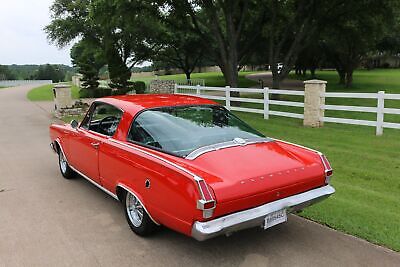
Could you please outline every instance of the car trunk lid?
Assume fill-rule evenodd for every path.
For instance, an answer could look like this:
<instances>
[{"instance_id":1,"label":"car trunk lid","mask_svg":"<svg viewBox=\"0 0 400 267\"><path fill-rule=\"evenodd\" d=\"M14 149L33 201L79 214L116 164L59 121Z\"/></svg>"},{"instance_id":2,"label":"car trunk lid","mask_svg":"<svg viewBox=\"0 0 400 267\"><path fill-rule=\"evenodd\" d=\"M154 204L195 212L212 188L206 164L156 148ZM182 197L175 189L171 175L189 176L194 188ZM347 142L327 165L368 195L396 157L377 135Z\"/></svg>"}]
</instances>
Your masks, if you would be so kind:
<instances>
[{"instance_id":1,"label":"car trunk lid","mask_svg":"<svg viewBox=\"0 0 400 267\"><path fill-rule=\"evenodd\" d=\"M251 144L244 146L236 146L209 152L201 155L191 161L190 165L203 172L202 176L210 187L213 189L218 204L233 202L241 202L244 209L250 204L255 205L264 203L288 196L294 194L306 191L324 184L325 179L324 174L324 169L318 158L317 154L304 150L289 149L276 142L272 141L270 142Z\"/></svg>"}]
</instances>

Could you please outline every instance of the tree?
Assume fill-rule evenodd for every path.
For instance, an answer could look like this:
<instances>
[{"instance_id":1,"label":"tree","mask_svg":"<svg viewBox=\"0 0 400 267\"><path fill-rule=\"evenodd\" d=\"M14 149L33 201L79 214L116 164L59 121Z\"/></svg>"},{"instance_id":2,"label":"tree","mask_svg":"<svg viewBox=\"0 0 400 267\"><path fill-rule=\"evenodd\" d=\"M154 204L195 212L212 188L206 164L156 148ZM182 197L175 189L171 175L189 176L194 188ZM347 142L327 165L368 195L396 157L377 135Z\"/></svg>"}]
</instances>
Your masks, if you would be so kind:
<instances>
[{"instance_id":1,"label":"tree","mask_svg":"<svg viewBox=\"0 0 400 267\"><path fill-rule=\"evenodd\" d=\"M159 44L152 58L154 66L158 68L177 68L182 70L185 74L187 79L190 79L191 74L195 68L200 66L203 58L204 58L204 46L200 45L202 41L200 37L191 31L190 21L190 17L183 18L179 19L179 14L174 13L178 10L173 10L165 15L162 20L162 29L158 32L158 40Z\"/></svg>"},{"instance_id":2,"label":"tree","mask_svg":"<svg viewBox=\"0 0 400 267\"><path fill-rule=\"evenodd\" d=\"M226 85L234 87L238 87L238 72L243 63L250 57L253 51L252 46L259 39L259 27L263 22L265 18L262 6L257 5L259 1L247 0L221 0L217 1L209 0L203 0L189 1L170 1L177 14L181 14L181 20L186 22L187 16L190 16L192 29L202 40L201 45L204 45L206 50L219 66L224 76Z\"/></svg>"},{"instance_id":3,"label":"tree","mask_svg":"<svg viewBox=\"0 0 400 267\"><path fill-rule=\"evenodd\" d=\"M55 83L59 82L64 81L65 73L65 72L60 66L56 65L53 65L48 64L44 65L39 66L37 74L35 75L35 79L38 80L51 80Z\"/></svg>"},{"instance_id":4,"label":"tree","mask_svg":"<svg viewBox=\"0 0 400 267\"><path fill-rule=\"evenodd\" d=\"M77 71L83 75L83 81L82 86L88 89L96 89L100 83L98 83L99 77L99 71L106 63L105 57L103 51L94 43L87 39L83 39L72 47L70 55L72 59L72 62Z\"/></svg>"},{"instance_id":5,"label":"tree","mask_svg":"<svg viewBox=\"0 0 400 267\"><path fill-rule=\"evenodd\" d=\"M273 77L273 88L279 88L281 82L289 74L296 62L300 53L306 49L313 41L317 40L319 31L326 26L327 21L336 19L337 15L343 12L343 6L346 1L342 0L321 1L315 0L289 0L285 1L275 0L264 0L263 5L269 7L268 12L268 19L263 26L263 34L268 52L268 61L270 65ZM278 64L283 66L278 70Z\"/></svg>"},{"instance_id":6,"label":"tree","mask_svg":"<svg viewBox=\"0 0 400 267\"><path fill-rule=\"evenodd\" d=\"M318 67L324 56L324 54L321 43L316 41L309 45L299 52L295 65L295 71L296 75L300 75L305 76L308 69L311 73L311 79L315 79L316 77L315 72Z\"/></svg>"},{"instance_id":7,"label":"tree","mask_svg":"<svg viewBox=\"0 0 400 267\"><path fill-rule=\"evenodd\" d=\"M63 47L72 42L77 38L82 39L89 39L97 44L104 52L113 86L120 87L129 86L130 70L134 65L150 57L153 50L152 46L157 20L152 19L157 17L158 11L157 7L152 1L134 0L130 1L118 0L56 0L50 8L51 14L51 23L44 28L49 39L60 47Z\"/></svg>"},{"instance_id":8,"label":"tree","mask_svg":"<svg viewBox=\"0 0 400 267\"><path fill-rule=\"evenodd\" d=\"M351 12L345 12L338 19L331 22L324 32L323 39L323 43L328 60L334 65L339 75L339 83L343 84L347 87L351 87L353 80L353 73L363 59L370 51L375 49L379 41L383 38L385 31L393 22L394 14L393 14L395 2L388 0L365 0L361 1L350 1L346 2L346 9L353 11Z\"/></svg>"},{"instance_id":9,"label":"tree","mask_svg":"<svg viewBox=\"0 0 400 267\"><path fill-rule=\"evenodd\" d=\"M4 65L0 65L0 80L14 80L16 78L14 74L10 71L8 67Z\"/></svg>"}]
</instances>

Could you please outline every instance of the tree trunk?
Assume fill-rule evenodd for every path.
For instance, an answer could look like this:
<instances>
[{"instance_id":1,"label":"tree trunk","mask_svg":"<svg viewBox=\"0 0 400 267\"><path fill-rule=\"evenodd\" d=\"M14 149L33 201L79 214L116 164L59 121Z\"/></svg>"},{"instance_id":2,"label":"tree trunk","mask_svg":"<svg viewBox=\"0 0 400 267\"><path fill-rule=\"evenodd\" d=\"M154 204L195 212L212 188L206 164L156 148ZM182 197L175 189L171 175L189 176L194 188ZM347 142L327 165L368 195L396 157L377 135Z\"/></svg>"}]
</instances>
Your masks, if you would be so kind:
<instances>
[{"instance_id":1,"label":"tree trunk","mask_svg":"<svg viewBox=\"0 0 400 267\"><path fill-rule=\"evenodd\" d=\"M353 70L350 70L346 72L346 76L345 87L348 88L352 87L353 79Z\"/></svg>"},{"instance_id":2,"label":"tree trunk","mask_svg":"<svg viewBox=\"0 0 400 267\"><path fill-rule=\"evenodd\" d=\"M273 73L272 82L272 89L279 89L280 87L281 78L279 74L277 73L275 73L275 76ZM271 94L271 99L275 100L279 100L280 99L280 95L278 94Z\"/></svg>"},{"instance_id":3,"label":"tree trunk","mask_svg":"<svg viewBox=\"0 0 400 267\"><path fill-rule=\"evenodd\" d=\"M280 78L276 76L279 76L277 75L274 76L273 74L272 81L272 88L275 89L279 89L280 87Z\"/></svg>"},{"instance_id":4,"label":"tree trunk","mask_svg":"<svg viewBox=\"0 0 400 267\"><path fill-rule=\"evenodd\" d=\"M227 62L227 63L220 67L223 73L225 81L225 85L229 86L233 88L237 88L238 86L238 78L237 63L236 65L230 61ZM229 94L233 97L240 97L240 93L238 92L232 92ZM240 106L240 102L234 101L236 102L231 102L232 107L233 106Z\"/></svg>"},{"instance_id":5,"label":"tree trunk","mask_svg":"<svg viewBox=\"0 0 400 267\"><path fill-rule=\"evenodd\" d=\"M191 72L185 71L186 79L189 80L190 80L191 76Z\"/></svg>"},{"instance_id":6,"label":"tree trunk","mask_svg":"<svg viewBox=\"0 0 400 267\"><path fill-rule=\"evenodd\" d=\"M316 77L315 73L316 71L316 67L311 67L310 69L311 75L311 79L315 79Z\"/></svg>"},{"instance_id":7,"label":"tree trunk","mask_svg":"<svg viewBox=\"0 0 400 267\"><path fill-rule=\"evenodd\" d=\"M339 79L339 84L341 85L345 85L346 77L346 75L344 71L339 71L338 69Z\"/></svg>"}]
</instances>

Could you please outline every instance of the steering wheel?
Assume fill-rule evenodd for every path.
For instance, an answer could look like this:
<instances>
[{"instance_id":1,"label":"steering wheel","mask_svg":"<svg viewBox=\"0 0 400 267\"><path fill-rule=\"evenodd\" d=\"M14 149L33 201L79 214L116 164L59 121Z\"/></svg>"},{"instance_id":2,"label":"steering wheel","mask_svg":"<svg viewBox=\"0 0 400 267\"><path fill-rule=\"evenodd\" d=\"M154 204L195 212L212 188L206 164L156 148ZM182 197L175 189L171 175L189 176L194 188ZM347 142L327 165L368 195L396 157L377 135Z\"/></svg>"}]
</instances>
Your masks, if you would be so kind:
<instances>
[{"instance_id":1,"label":"steering wheel","mask_svg":"<svg viewBox=\"0 0 400 267\"><path fill-rule=\"evenodd\" d=\"M102 124L109 121L118 121L118 118L115 116L107 116L100 120L99 124L98 125L99 130L103 131L101 132L108 134L106 135L110 135L111 133L111 131L110 131L113 125L109 127L105 128L103 128Z\"/></svg>"}]
</instances>

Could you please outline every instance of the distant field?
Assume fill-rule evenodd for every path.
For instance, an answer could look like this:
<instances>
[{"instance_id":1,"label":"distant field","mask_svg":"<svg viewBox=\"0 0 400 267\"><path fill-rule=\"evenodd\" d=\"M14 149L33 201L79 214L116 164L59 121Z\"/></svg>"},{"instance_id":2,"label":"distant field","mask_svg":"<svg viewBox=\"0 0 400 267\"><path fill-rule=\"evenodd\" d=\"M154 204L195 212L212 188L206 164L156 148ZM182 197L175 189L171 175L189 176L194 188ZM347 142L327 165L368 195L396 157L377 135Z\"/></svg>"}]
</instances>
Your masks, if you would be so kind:
<instances>
[{"instance_id":1,"label":"distant field","mask_svg":"<svg viewBox=\"0 0 400 267\"><path fill-rule=\"evenodd\" d=\"M342 85L338 84L339 79L338 75L336 71L316 71L317 79L326 80L328 83L327 90L333 92L338 91L342 92L346 91L351 92L370 92L385 91L388 93L400 93L400 69L376 69L372 70L356 70L354 73L353 84L352 88L346 88ZM305 80L311 78L308 76L304 77L302 76L298 76L292 73L288 76L293 79L298 79Z\"/></svg>"},{"instance_id":2,"label":"distant field","mask_svg":"<svg viewBox=\"0 0 400 267\"><path fill-rule=\"evenodd\" d=\"M191 79L205 79L205 86L225 86L225 81L221 72L209 72L207 73L194 73L191 75ZM143 81L148 84L152 80L157 78L163 80L169 80L182 81L186 80L186 76L183 74L178 74L176 75L153 76L147 77L139 77L132 80L137 81ZM239 87L250 87L258 84L251 80L245 78L246 75L251 74L256 72L239 72Z\"/></svg>"},{"instance_id":3,"label":"distant field","mask_svg":"<svg viewBox=\"0 0 400 267\"><path fill-rule=\"evenodd\" d=\"M354 84L352 88L346 88L342 85L338 85L338 76L336 71L317 71L317 79L326 80L327 82L327 92L352 92L365 93L383 91L387 93L400 93L400 69L378 69L369 71L365 70L357 70L354 74ZM364 106L376 107L377 101L373 99L356 99L334 98L326 98L326 104L333 105ZM333 117L376 121L376 114L363 112L335 111L326 111L324 116ZM303 113L303 108L273 105L269 106L271 110L292 112L295 113ZM279 100L304 102L304 98L300 96L279 95ZM400 108L400 100L385 100L385 108ZM399 123L400 121L400 115L385 114L385 121ZM309 77L298 76L293 73L291 73L288 78L295 79L299 79L306 80L311 78ZM243 106L255 108L263 108L262 104L243 103ZM246 97L262 98L262 94L241 94Z\"/></svg>"},{"instance_id":4,"label":"distant field","mask_svg":"<svg viewBox=\"0 0 400 267\"><path fill-rule=\"evenodd\" d=\"M27 97L30 101L51 101L54 99L52 90L55 84L48 84L50 85L45 85L37 87L32 89L28 92ZM73 85L71 87L72 98L74 99L78 99L79 97L79 88Z\"/></svg>"}]
</instances>

